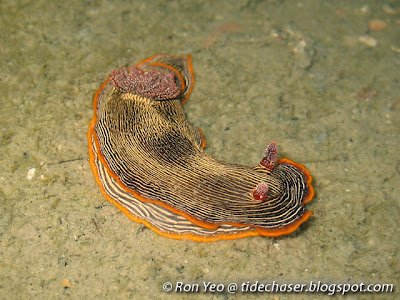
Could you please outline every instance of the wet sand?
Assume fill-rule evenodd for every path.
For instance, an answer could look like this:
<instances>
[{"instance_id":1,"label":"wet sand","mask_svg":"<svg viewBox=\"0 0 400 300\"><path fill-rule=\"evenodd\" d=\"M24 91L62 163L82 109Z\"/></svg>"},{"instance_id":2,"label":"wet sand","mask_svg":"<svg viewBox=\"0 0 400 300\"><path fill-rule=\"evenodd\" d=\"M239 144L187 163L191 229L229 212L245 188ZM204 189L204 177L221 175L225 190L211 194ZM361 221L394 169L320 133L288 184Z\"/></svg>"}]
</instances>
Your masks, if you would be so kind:
<instances>
[{"instance_id":1,"label":"wet sand","mask_svg":"<svg viewBox=\"0 0 400 300\"><path fill-rule=\"evenodd\" d=\"M389 299L398 297L399 278L400 144L400 89L399 80L400 58L400 5L384 6L373 1L336 1L322 4L316 1L205 1L194 4L190 1L162 1L85 3L78 1L55 3L48 1L1 3L0 82L0 161L0 299L211 299L274 297L280 299L319 298L327 293L312 294L260 293L204 293L203 282L222 283L226 289L229 283L294 283L393 283L397 291L387 294L349 293L350 299ZM277 238L258 237L210 243L200 243L167 239L130 220L102 197L89 165L86 133L93 114L92 97L111 70L122 65L132 65L158 52L174 55L191 54L196 80L194 91L184 108L189 122L202 129L207 141L206 151L221 160L253 166L258 163L267 144L277 140L280 159L286 157L306 166L313 176L316 197L306 206L316 213L293 234ZM164 282L192 284L199 284L201 290L196 293L163 292ZM375 19L383 21L387 26L372 25L367 22Z\"/></svg>"}]
</instances>

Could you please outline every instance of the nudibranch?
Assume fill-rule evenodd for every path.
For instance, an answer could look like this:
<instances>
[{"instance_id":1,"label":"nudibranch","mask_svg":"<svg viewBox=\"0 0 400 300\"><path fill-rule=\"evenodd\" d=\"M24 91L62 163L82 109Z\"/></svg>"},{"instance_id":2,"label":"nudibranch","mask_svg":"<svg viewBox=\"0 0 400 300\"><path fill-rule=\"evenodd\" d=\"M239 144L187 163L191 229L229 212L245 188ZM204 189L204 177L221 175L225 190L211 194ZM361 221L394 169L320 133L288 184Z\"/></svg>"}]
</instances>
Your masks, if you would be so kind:
<instances>
[{"instance_id":1,"label":"nudibranch","mask_svg":"<svg viewBox=\"0 0 400 300\"><path fill-rule=\"evenodd\" d=\"M253 167L224 163L213 158L204 151L205 141L202 132L187 122L182 106L193 89L194 79L190 56L177 57L166 55L155 55L129 69L122 67L112 72L94 96L94 115L88 134L90 164L103 195L134 221L142 223L162 236L178 239L190 239L196 241L214 241L222 239L233 239L259 235L266 236L278 236L292 232L314 212L306 210L305 206L314 196L310 173L305 167L288 159L282 159L277 162L277 146L275 142L269 144L259 164Z\"/></svg>"}]
</instances>

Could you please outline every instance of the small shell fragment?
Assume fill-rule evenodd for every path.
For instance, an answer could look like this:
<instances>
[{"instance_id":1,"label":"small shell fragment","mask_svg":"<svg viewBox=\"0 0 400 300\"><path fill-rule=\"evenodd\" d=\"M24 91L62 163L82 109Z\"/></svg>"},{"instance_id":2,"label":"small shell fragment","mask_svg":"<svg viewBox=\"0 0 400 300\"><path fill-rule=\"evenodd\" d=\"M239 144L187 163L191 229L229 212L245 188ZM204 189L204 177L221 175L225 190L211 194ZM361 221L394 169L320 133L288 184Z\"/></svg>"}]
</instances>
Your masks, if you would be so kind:
<instances>
[{"instance_id":1,"label":"small shell fragment","mask_svg":"<svg viewBox=\"0 0 400 300\"><path fill-rule=\"evenodd\" d=\"M385 4L385 5L382 6L382 10L387 14L391 15L395 15L397 14L396 10L395 10L390 6Z\"/></svg>"},{"instance_id":2,"label":"small shell fragment","mask_svg":"<svg viewBox=\"0 0 400 300\"><path fill-rule=\"evenodd\" d=\"M384 30L387 26L386 22L382 21L384 20L377 19L373 19L368 22L368 28L373 31L379 31Z\"/></svg>"},{"instance_id":3,"label":"small shell fragment","mask_svg":"<svg viewBox=\"0 0 400 300\"><path fill-rule=\"evenodd\" d=\"M376 47L378 42L377 41L377 40L370 36L364 35L365 36L360 36L359 38L359 42L360 42L368 46L369 47Z\"/></svg>"},{"instance_id":4,"label":"small shell fragment","mask_svg":"<svg viewBox=\"0 0 400 300\"><path fill-rule=\"evenodd\" d=\"M61 285L65 287L66 288L71 288L72 286L69 280L70 279L65 278L61 281Z\"/></svg>"},{"instance_id":5,"label":"small shell fragment","mask_svg":"<svg viewBox=\"0 0 400 300\"><path fill-rule=\"evenodd\" d=\"M37 170L36 168L32 168L28 170L26 178L28 179L26 180L32 180L35 175L36 175Z\"/></svg>"}]
</instances>

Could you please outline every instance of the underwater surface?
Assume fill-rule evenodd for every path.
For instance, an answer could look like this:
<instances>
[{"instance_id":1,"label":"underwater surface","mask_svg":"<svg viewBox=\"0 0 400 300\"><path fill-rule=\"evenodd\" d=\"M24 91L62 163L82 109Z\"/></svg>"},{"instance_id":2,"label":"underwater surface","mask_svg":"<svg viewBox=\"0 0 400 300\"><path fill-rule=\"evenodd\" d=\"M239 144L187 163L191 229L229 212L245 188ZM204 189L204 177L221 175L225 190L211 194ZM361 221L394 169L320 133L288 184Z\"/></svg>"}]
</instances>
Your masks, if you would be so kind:
<instances>
[{"instance_id":1,"label":"underwater surface","mask_svg":"<svg viewBox=\"0 0 400 300\"><path fill-rule=\"evenodd\" d=\"M0 161L0 299L103 299L212 299L274 297L278 299L320 298L349 283L355 290L360 283L379 289L381 284L392 284L395 290L390 293L346 293L352 299L390 299L399 297L400 269L399 261L400 167L400 3L396 1L195 1L1 1L0 6ZM307 207L315 213L292 234L279 237L255 237L206 243L164 238L141 224L133 222L102 196L89 165L87 133L93 114L93 95L112 70L123 65L131 66L148 57L160 53L178 55L191 54L196 82L194 89L184 108L189 123L201 129L207 142L206 151L219 160L251 166L258 164L267 145L274 140L278 145L278 158L288 158L305 166L311 173L316 194ZM249 287L275 282L281 284L320 284L320 293L296 293L253 291ZM215 284L219 290L204 292L208 283ZM228 292L229 284L237 284L238 291Z\"/></svg>"}]
</instances>

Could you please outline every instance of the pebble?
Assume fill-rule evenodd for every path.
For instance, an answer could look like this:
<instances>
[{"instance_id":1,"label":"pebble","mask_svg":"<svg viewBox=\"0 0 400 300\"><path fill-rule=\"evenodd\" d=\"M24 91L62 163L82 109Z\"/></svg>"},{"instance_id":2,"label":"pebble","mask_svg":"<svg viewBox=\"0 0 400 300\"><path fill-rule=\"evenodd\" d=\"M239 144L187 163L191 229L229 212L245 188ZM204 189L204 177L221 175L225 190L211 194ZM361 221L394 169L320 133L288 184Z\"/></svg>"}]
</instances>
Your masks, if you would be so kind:
<instances>
[{"instance_id":1,"label":"pebble","mask_svg":"<svg viewBox=\"0 0 400 300\"><path fill-rule=\"evenodd\" d=\"M393 8L388 5L384 5L383 4L382 9L386 14L392 15L396 15L397 13Z\"/></svg>"},{"instance_id":2,"label":"pebble","mask_svg":"<svg viewBox=\"0 0 400 300\"><path fill-rule=\"evenodd\" d=\"M393 46L391 46L391 49L393 52L400 53L400 48Z\"/></svg>"},{"instance_id":3,"label":"pebble","mask_svg":"<svg viewBox=\"0 0 400 300\"><path fill-rule=\"evenodd\" d=\"M361 13L365 14L369 14L370 13L370 9L368 5L363 5L360 10L361 12Z\"/></svg>"},{"instance_id":4,"label":"pebble","mask_svg":"<svg viewBox=\"0 0 400 300\"><path fill-rule=\"evenodd\" d=\"M386 28L387 26L386 22L382 21L384 20L375 19L371 19L373 20L369 20L368 24L368 28L373 31L380 31Z\"/></svg>"},{"instance_id":5,"label":"pebble","mask_svg":"<svg viewBox=\"0 0 400 300\"><path fill-rule=\"evenodd\" d=\"M377 40L372 37L365 35L364 36L360 36L359 38L359 42L360 42L370 47L376 47L377 45Z\"/></svg>"},{"instance_id":6,"label":"pebble","mask_svg":"<svg viewBox=\"0 0 400 300\"><path fill-rule=\"evenodd\" d=\"M293 48L292 52L296 54L301 53L303 53L306 47L306 41L304 40L300 40L302 41L299 41L297 45Z\"/></svg>"},{"instance_id":7,"label":"pebble","mask_svg":"<svg viewBox=\"0 0 400 300\"><path fill-rule=\"evenodd\" d=\"M50 180L50 178L46 176L42 175L40 175L39 179L41 180L39 181L45 182Z\"/></svg>"},{"instance_id":8,"label":"pebble","mask_svg":"<svg viewBox=\"0 0 400 300\"><path fill-rule=\"evenodd\" d=\"M66 288L71 288L72 286L69 280L70 279L64 278L61 282L62 286L64 286Z\"/></svg>"}]
</instances>

